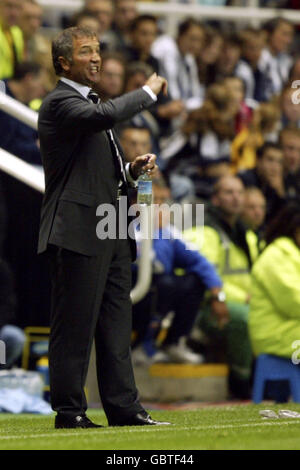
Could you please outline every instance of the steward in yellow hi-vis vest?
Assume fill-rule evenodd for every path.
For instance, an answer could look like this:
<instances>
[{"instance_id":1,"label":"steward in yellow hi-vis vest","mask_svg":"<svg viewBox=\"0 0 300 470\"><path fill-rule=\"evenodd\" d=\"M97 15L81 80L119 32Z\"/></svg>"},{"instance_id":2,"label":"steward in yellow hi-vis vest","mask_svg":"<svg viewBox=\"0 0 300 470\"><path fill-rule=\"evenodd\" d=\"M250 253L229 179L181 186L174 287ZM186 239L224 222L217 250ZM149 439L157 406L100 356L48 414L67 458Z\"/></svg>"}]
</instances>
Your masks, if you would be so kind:
<instances>
[{"instance_id":1,"label":"steward in yellow hi-vis vest","mask_svg":"<svg viewBox=\"0 0 300 470\"><path fill-rule=\"evenodd\" d=\"M255 233L247 230L238 218L231 225L224 220L222 209L211 204L205 207L204 227L194 227L184 232L185 239L192 243L199 251L204 256L216 267L217 271L223 282L226 302L229 314L229 321L223 328L219 328L218 324L211 314L209 302L200 312L198 325L205 334L218 348L221 343L225 344L225 350L230 372L229 377L229 388L233 396L237 398L250 398L250 382L251 368L253 359L248 330L248 320L251 278L251 267L258 254L258 242Z\"/></svg>"},{"instance_id":2,"label":"steward in yellow hi-vis vest","mask_svg":"<svg viewBox=\"0 0 300 470\"><path fill-rule=\"evenodd\" d=\"M23 35L21 29L17 26L12 26L6 29L1 24L1 17L0 19L0 80L13 77L16 64L17 64L23 61L24 46Z\"/></svg>"}]
</instances>

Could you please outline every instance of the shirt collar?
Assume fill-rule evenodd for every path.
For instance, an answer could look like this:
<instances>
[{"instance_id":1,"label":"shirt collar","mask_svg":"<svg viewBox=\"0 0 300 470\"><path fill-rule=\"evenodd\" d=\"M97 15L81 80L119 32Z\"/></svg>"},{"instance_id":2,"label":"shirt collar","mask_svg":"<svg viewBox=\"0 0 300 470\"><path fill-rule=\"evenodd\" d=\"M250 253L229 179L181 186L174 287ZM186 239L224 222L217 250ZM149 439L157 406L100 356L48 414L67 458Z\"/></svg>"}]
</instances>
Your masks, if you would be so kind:
<instances>
[{"instance_id":1,"label":"shirt collar","mask_svg":"<svg viewBox=\"0 0 300 470\"><path fill-rule=\"evenodd\" d=\"M64 77L61 77L60 80L68 85L72 87L81 94L84 98L88 99L88 95L91 89L90 87L81 84L73 81Z\"/></svg>"}]
</instances>

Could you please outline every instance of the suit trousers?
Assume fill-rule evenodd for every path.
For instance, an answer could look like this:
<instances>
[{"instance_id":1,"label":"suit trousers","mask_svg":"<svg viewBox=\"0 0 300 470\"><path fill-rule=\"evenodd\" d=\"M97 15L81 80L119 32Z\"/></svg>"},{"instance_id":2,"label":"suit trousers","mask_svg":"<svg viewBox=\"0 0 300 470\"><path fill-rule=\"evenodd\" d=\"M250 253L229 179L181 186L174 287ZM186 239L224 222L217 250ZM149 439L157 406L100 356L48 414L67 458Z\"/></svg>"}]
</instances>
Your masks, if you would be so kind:
<instances>
[{"instance_id":1,"label":"suit trousers","mask_svg":"<svg viewBox=\"0 0 300 470\"><path fill-rule=\"evenodd\" d=\"M51 328L49 344L49 361L51 400L52 408L57 412L72 416L85 413L87 405L84 389L93 338L95 338L97 376L100 396L109 424L117 423L143 410L139 402L131 361L130 341L132 328L132 310L130 297L131 281L131 255L129 239L101 240L102 248L101 255L93 257L87 256L51 245L49 249L52 286Z\"/></svg>"}]
</instances>

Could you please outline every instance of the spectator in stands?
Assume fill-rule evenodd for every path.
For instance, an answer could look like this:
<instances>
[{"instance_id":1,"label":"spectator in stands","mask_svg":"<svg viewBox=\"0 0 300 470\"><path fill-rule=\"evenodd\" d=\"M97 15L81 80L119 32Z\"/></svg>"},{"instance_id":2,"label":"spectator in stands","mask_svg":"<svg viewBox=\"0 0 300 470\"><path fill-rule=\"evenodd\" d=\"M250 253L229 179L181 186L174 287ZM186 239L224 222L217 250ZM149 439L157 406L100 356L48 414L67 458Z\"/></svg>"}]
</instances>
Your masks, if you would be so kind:
<instances>
[{"instance_id":1,"label":"spectator in stands","mask_svg":"<svg viewBox=\"0 0 300 470\"><path fill-rule=\"evenodd\" d=\"M0 369L7 369L14 365L16 361L20 358L22 352L25 339L25 335L21 329L15 325L16 323L15 311L16 307L16 297L14 287L13 274L8 264L4 260L0 258L0 340L5 342L6 356L5 365L0 365Z\"/></svg>"},{"instance_id":2,"label":"spectator in stands","mask_svg":"<svg viewBox=\"0 0 300 470\"><path fill-rule=\"evenodd\" d=\"M254 168L256 164L256 159L257 149L267 141L272 141L276 142L278 139L278 134L280 126L280 110L276 103L269 102L271 103L261 103L253 112L251 121L248 126L243 129L237 134L232 143L231 150L231 168L234 173Z\"/></svg>"},{"instance_id":3,"label":"spectator in stands","mask_svg":"<svg viewBox=\"0 0 300 470\"><path fill-rule=\"evenodd\" d=\"M173 100L183 100L188 109L194 109L202 105L204 90L199 81L196 59L200 52L204 39L204 28L196 19L188 19L179 25L178 32L176 40L169 36L163 35L157 38L152 47L152 53L159 61L163 75L167 78L169 85L169 92Z\"/></svg>"},{"instance_id":4,"label":"spectator in stands","mask_svg":"<svg viewBox=\"0 0 300 470\"><path fill-rule=\"evenodd\" d=\"M153 72L159 73L159 61L151 53L151 47L157 36L158 31L157 20L153 15L139 15L131 22L130 29L130 45L126 47L123 51L127 58L128 62L135 61L144 62L153 68Z\"/></svg>"},{"instance_id":5,"label":"spectator in stands","mask_svg":"<svg viewBox=\"0 0 300 470\"><path fill-rule=\"evenodd\" d=\"M261 102L267 100L266 92L270 87L269 79L266 73L263 72L259 67L259 62L265 43L263 35L261 31L253 28L248 28L240 33L241 47L241 57L235 70L235 75L243 80L245 87L245 97L248 99L252 99Z\"/></svg>"},{"instance_id":6,"label":"spectator in stands","mask_svg":"<svg viewBox=\"0 0 300 470\"><path fill-rule=\"evenodd\" d=\"M269 80L270 87L265 93L266 98L269 99L274 95L278 95L280 93L287 82L293 62L292 58L289 53L289 49L293 40L294 34L294 26L290 21L284 18L276 18L267 22L264 26L267 36L267 44L261 55L258 66L261 71L266 74Z\"/></svg>"},{"instance_id":7,"label":"spectator in stands","mask_svg":"<svg viewBox=\"0 0 300 470\"><path fill-rule=\"evenodd\" d=\"M39 64L47 70L47 81L45 84L47 91L51 91L54 87L56 83L56 78L53 72L51 53L51 42L43 35L39 32L42 22L43 10L36 0L23 0L22 5L22 10L19 22L19 25L23 33L24 43L24 60L26 61L35 62Z\"/></svg>"},{"instance_id":8,"label":"spectator in stands","mask_svg":"<svg viewBox=\"0 0 300 470\"><path fill-rule=\"evenodd\" d=\"M251 231L246 229L240 219L242 213L244 209L244 187L239 178L232 176L227 176L219 179L214 186L211 204L206 210L204 227L196 226L184 232L186 239L194 244L202 255L217 267L217 271L223 282L226 296L226 303L229 313L229 320L223 329L218 328L209 308L204 308L199 319L199 326L209 338L215 341L225 340L227 358L230 370L229 385L232 395L239 398L249 398L250 390L250 380L252 360L251 348L248 335L248 317L251 279L250 274L251 267L257 256L257 236Z\"/></svg>"},{"instance_id":9,"label":"spectator in stands","mask_svg":"<svg viewBox=\"0 0 300 470\"><path fill-rule=\"evenodd\" d=\"M100 79L99 84L97 84L96 90L103 101L116 97L121 95L124 89L125 71L125 62L123 57L121 54L114 52L108 52L103 54L102 55L102 61L101 66Z\"/></svg>"},{"instance_id":10,"label":"spectator in stands","mask_svg":"<svg viewBox=\"0 0 300 470\"><path fill-rule=\"evenodd\" d=\"M266 214L266 201L265 197L263 193L259 188L255 187L248 187L245 191L245 195L244 208L242 213L241 218L246 227L256 233L258 237L258 242L261 238L261 232L263 228Z\"/></svg>"},{"instance_id":11,"label":"spectator in stands","mask_svg":"<svg viewBox=\"0 0 300 470\"><path fill-rule=\"evenodd\" d=\"M286 196L291 198L296 196L300 196L300 129L286 128L281 131L280 136L280 143L282 147L283 153L284 181Z\"/></svg>"},{"instance_id":12,"label":"spectator in stands","mask_svg":"<svg viewBox=\"0 0 300 470\"><path fill-rule=\"evenodd\" d=\"M70 22L70 27L74 26L86 28L90 29L96 32L98 38L99 37L101 36L101 26L97 16L89 10L83 9L76 13L72 18Z\"/></svg>"},{"instance_id":13,"label":"spectator in stands","mask_svg":"<svg viewBox=\"0 0 300 470\"><path fill-rule=\"evenodd\" d=\"M138 13L136 4L136 0L115 0L115 6L113 26L112 26L114 42L114 48L119 51L123 51L130 43L130 27L133 20L137 17Z\"/></svg>"},{"instance_id":14,"label":"spectator in stands","mask_svg":"<svg viewBox=\"0 0 300 470\"><path fill-rule=\"evenodd\" d=\"M222 51L223 41L223 37L220 31L216 29L209 27L205 27L205 33L203 47L199 51L198 56L196 57L198 68L198 72L201 84L206 87L210 85L216 81L216 64Z\"/></svg>"},{"instance_id":15,"label":"spectator in stands","mask_svg":"<svg viewBox=\"0 0 300 470\"><path fill-rule=\"evenodd\" d=\"M0 147L30 163L40 165L42 164L40 154L37 131L33 129L18 119L9 115L5 111L0 111L0 126L1 130L0 137ZM28 62L24 62L17 66L14 77L5 82L6 88L6 94L11 97L26 105L32 100L36 98L41 98L45 93L45 70L39 64Z\"/></svg>"},{"instance_id":16,"label":"spectator in stands","mask_svg":"<svg viewBox=\"0 0 300 470\"><path fill-rule=\"evenodd\" d=\"M16 65L20 63L23 59L24 48L23 35L21 30L18 25L21 13L22 4L22 0L0 0L0 79L11 78L14 74Z\"/></svg>"},{"instance_id":17,"label":"spectator in stands","mask_svg":"<svg viewBox=\"0 0 300 470\"><path fill-rule=\"evenodd\" d=\"M113 41L111 35L111 30L114 12L114 6L112 0L85 0L85 9L91 12L98 19L100 26L100 35L99 39L101 43L101 51L109 50L113 49Z\"/></svg>"},{"instance_id":18,"label":"spectator in stands","mask_svg":"<svg viewBox=\"0 0 300 470\"><path fill-rule=\"evenodd\" d=\"M217 297L222 290L222 283L213 266L201 255L186 244L178 235L175 228L170 224L170 211L167 203L170 199L170 190L162 182L153 185L154 204L157 204L156 224L153 241L153 248L154 252L152 290L154 287L157 297L153 309L161 321L171 310L175 313L172 322L161 347L152 357L153 362L168 362L200 364L203 360L202 356L192 351L186 344L186 338L193 327L200 303L206 290L212 298L211 305L212 313L222 322L226 322L228 312L223 302L219 301ZM150 293L145 299L133 306L133 328L140 326L140 334L139 341L144 339L143 335L149 326L151 319L151 311L150 304L154 297ZM184 275L177 275L174 271L178 268L184 269ZM137 359L135 351L132 356ZM139 350L139 358L143 351Z\"/></svg>"},{"instance_id":19,"label":"spectator in stands","mask_svg":"<svg viewBox=\"0 0 300 470\"><path fill-rule=\"evenodd\" d=\"M239 38L236 34L232 34L225 36L223 40L222 52L219 56L218 60L216 64L216 75L218 79L222 79L226 77L234 75L235 73L238 62L241 56L241 44Z\"/></svg>"},{"instance_id":20,"label":"spectator in stands","mask_svg":"<svg viewBox=\"0 0 300 470\"><path fill-rule=\"evenodd\" d=\"M153 144L150 131L148 127L136 127L133 123L129 123L122 127L119 133L123 150L127 161L132 162L140 153L142 148L147 154L153 152ZM191 185L188 179L183 176L172 175L169 182L173 199L180 201L184 198L192 198L193 194ZM159 171L158 176L162 173Z\"/></svg>"},{"instance_id":21,"label":"spectator in stands","mask_svg":"<svg viewBox=\"0 0 300 470\"><path fill-rule=\"evenodd\" d=\"M267 142L257 149L257 161L256 166L252 169L247 170L238 174L246 187L258 187L263 193L267 202L267 207L266 218L267 222L276 214L278 210L285 201L286 193L285 194L283 167L283 152L281 147L279 144L271 142Z\"/></svg>"},{"instance_id":22,"label":"spectator in stands","mask_svg":"<svg viewBox=\"0 0 300 470\"><path fill-rule=\"evenodd\" d=\"M170 173L175 172L181 172L192 179L194 183L196 193L199 198L206 199L210 197L213 184L216 179L223 175L229 173L230 155L230 146L235 134L235 119L238 109L236 101L225 86L217 83L212 85L207 89L206 98L202 107L190 113L187 120L182 129L182 134L177 136L177 150L175 139L172 146L178 151L170 158L167 170Z\"/></svg>"},{"instance_id":23,"label":"spectator in stands","mask_svg":"<svg viewBox=\"0 0 300 470\"><path fill-rule=\"evenodd\" d=\"M300 209L300 202L295 200L287 203L277 215L267 229L266 236L266 242L267 246L254 265L252 272L252 294L250 304L249 327L251 342L255 356L262 354L270 354L286 358L291 360L294 351L293 346L294 342L300 338ZM287 393L286 402L289 393Z\"/></svg>"},{"instance_id":24,"label":"spectator in stands","mask_svg":"<svg viewBox=\"0 0 300 470\"><path fill-rule=\"evenodd\" d=\"M237 109L237 113L235 117L235 132L238 133L249 126L252 118L253 109L249 107L249 106L245 100L245 85L242 79L236 76L227 76L223 81L224 85L228 88L229 92L235 101Z\"/></svg>"},{"instance_id":25,"label":"spectator in stands","mask_svg":"<svg viewBox=\"0 0 300 470\"><path fill-rule=\"evenodd\" d=\"M164 162L161 158L160 151L160 139L167 136L171 133L174 120L174 118L181 119L185 119L184 105L181 100L173 100L169 97L159 94L157 102L150 109L142 111L131 119L131 123L136 127L147 127L150 131L152 143L152 150L157 156L157 164L162 170L164 167ZM132 91L144 85L147 79L152 74L152 68L143 62L133 62L128 65L126 69L125 88L125 92ZM191 186L189 183L189 189Z\"/></svg>"}]
</instances>

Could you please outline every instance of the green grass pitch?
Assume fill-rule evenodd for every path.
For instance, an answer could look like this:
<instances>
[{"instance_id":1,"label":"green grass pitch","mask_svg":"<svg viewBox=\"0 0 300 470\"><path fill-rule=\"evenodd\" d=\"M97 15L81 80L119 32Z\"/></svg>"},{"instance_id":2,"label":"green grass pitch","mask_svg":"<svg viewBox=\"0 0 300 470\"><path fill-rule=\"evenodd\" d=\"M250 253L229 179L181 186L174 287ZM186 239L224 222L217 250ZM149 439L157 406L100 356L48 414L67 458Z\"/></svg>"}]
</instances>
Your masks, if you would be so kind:
<instances>
[{"instance_id":1,"label":"green grass pitch","mask_svg":"<svg viewBox=\"0 0 300 470\"><path fill-rule=\"evenodd\" d=\"M53 426L54 416L21 415L0 414L0 450L37 450L41 449L64 450L171 450L275 450L300 449L300 419L263 419L259 414L260 409L288 409L300 412L300 404L273 405L269 403L260 405L234 405L230 404L222 406L206 406L191 410L161 411L150 411L153 418L172 421L173 426L119 427L108 427L104 413L100 410L89 410L87 415L97 423L105 426L105 428L85 430L55 430Z\"/></svg>"}]
</instances>

